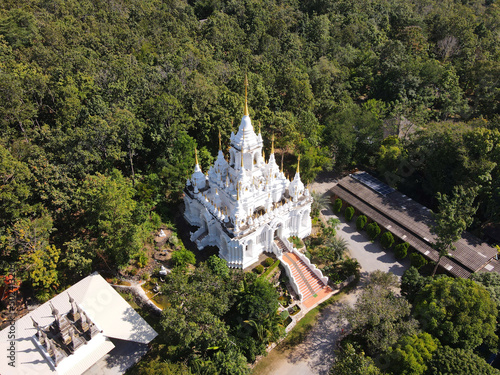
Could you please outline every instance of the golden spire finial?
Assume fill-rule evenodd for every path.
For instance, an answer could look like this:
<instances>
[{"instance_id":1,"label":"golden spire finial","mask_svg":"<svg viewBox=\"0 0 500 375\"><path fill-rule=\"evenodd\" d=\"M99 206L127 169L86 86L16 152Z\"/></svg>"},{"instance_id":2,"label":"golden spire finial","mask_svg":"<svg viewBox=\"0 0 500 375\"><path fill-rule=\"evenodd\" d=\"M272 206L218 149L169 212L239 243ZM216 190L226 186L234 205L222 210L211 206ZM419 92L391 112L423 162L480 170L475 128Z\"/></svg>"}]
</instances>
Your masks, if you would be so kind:
<instances>
[{"instance_id":1,"label":"golden spire finial","mask_svg":"<svg viewBox=\"0 0 500 375\"><path fill-rule=\"evenodd\" d=\"M198 165L198 159L196 146L195 148L195 164Z\"/></svg>"},{"instance_id":2,"label":"golden spire finial","mask_svg":"<svg viewBox=\"0 0 500 375\"><path fill-rule=\"evenodd\" d=\"M283 172L283 164L284 154L282 151L281 164L281 168L280 172Z\"/></svg>"},{"instance_id":3,"label":"golden spire finial","mask_svg":"<svg viewBox=\"0 0 500 375\"><path fill-rule=\"evenodd\" d=\"M219 128L218 139L219 137L219 151L221 151L221 133Z\"/></svg>"},{"instance_id":4,"label":"golden spire finial","mask_svg":"<svg viewBox=\"0 0 500 375\"><path fill-rule=\"evenodd\" d=\"M247 74L245 74L245 79L244 83L245 87L245 103L244 112L244 116L249 116L247 101L247 91L248 83Z\"/></svg>"},{"instance_id":5,"label":"golden spire finial","mask_svg":"<svg viewBox=\"0 0 500 375\"><path fill-rule=\"evenodd\" d=\"M271 154L274 154L274 135L273 133L271 140L272 141Z\"/></svg>"},{"instance_id":6,"label":"golden spire finial","mask_svg":"<svg viewBox=\"0 0 500 375\"><path fill-rule=\"evenodd\" d=\"M301 155L299 153L298 157L297 170L296 172L299 173L300 158Z\"/></svg>"},{"instance_id":7,"label":"golden spire finial","mask_svg":"<svg viewBox=\"0 0 500 375\"><path fill-rule=\"evenodd\" d=\"M262 150L262 157L265 163L265 153L263 148Z\"/></svg>"}]
</instances>

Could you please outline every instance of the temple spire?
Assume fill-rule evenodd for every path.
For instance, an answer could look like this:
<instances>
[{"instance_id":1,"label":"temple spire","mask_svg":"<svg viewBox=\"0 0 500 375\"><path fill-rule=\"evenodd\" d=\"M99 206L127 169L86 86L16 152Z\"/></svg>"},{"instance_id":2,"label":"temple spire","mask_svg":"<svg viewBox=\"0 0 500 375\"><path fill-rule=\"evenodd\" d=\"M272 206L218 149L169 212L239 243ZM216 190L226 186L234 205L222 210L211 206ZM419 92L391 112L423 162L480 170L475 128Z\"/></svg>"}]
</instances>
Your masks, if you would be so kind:
<instances>
[{"instance_id":1,"label":"temple spire","mask_svg":"<svg viewBox=\"0 0 500 375\"><path fill-rule=\"evenodd\" d=\"M283 172L283 164L284 154L282 151L281 164L281 168L280 172Z\"/></svg>"},{"instance_id":2,"label":"temple spire","mask_svg":"<svg viewBox=\"0 0 500 375\"><path fill-rule=\"evenodd\" d=\"M274 134L273 134L271 139L272 143L271 148L271 154L274 154Z\"/></svg>"},{"instance_id":3,"label":"temple spire","mask_svg":"<svg viewBox=\"0 0 500 375\"><path fill-rule=\"evenodd\" d=\"M219 140L219 151L220 151L222 150L221 145L221 133L219 128L218 138Z\"/></svg>"},{"instance_id":4,"label":"temple spire","mask_svg":"<svg viewBox=\"0 0 500 375\"><path fill-rule=\"evenodd\" d=\"M248 106L247 101L247 91L248 83L247 74L245 74L245 79L244 83L245 87L245 103L244 112L244 116L249 116Z\"/></svg>"},{"instance_id":5,"label":"temple spire","mask_svg":"<svg viewBox=\"0 0 500 375\"><path fill-rule=\"evenodd\" d=\"M299 174L300 159L300 155L301 157L300 153L298 156L298 160L296 173Z\"/></svg>"},{"instance_id":6,"label":"temple spire","mask_svg":"<svg viewBox=\"0 0 500 375\"><path fill-rule=\"evenodd\" d=\"M198 165L199 164L198 161L197 150L195 146L195 164Z\"/></svg>"}]
</instances>

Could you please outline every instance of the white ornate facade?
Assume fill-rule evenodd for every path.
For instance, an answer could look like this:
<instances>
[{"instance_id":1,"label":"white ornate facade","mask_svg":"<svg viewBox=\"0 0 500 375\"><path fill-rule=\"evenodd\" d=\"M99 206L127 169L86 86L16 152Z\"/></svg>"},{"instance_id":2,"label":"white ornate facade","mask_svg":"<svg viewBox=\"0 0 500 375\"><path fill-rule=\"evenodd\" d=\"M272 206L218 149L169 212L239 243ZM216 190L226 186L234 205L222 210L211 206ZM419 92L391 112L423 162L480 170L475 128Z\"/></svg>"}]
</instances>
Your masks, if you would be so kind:
<instances>
[{"instance_id":1,"label":"white ornate facade","mask_svg":"<svg viewBox=\"0 0 500 375\"><path fill-rule=\"evenodd\" d=\"M225 158L220 146L217 159L206 175L200 169L197 158L194 172L186 184L184 200L185 204L185 218L192 225L200 228L191 234L191 240L195 242L200 250L207 246L218 246L219 256L227 261L228 266L236 268L245 268L257 261L261 252L274 252L279 256L279 250L274 241L276 237L285 239L291 236L305 237L311 233L311 223L310 214L312 199L300 179L299 168L291 183L285 176L276 163L273 146L268 162L264 159L262 135L254 133L245 98L245 111L236 136L233 132L230 139L229 162Z\"/></svg>"}]
</instances>

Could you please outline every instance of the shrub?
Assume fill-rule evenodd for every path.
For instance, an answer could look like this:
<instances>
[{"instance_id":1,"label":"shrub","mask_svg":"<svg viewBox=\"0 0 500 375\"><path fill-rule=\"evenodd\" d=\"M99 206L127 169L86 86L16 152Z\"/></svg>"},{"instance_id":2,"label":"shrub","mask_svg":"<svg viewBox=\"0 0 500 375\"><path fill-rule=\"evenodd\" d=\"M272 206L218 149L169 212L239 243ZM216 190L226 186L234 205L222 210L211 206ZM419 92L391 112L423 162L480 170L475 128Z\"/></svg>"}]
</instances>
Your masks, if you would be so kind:
<instances>
[{"instance_id":1,"label":"shrub","mask_svg":"<svg viewBox=\"0 0 500 375\"><path fill-rule=\"evenodd\" d=\"M356 221L356 227L358 231L359 231L363 230L367 222L367 217L364 215L359 215Z\"/></svg>"},{"instance_id":2,"label":"shrub","mask_svg":"<svg viewBox=\"0 0 500 375\"><path fill-rule=\"evenodd\" d=\"M427 264L428 262L421 254L414 252L415 253L411 253L410 256L411 265L418 269Z\"/></svg>"},{"instance_id":3,"label":"shrub","mask_svg":"<svg viewBox=\"0 0 500 375\"><path fill-rule=\"evenodd\" d=\"M262 274L263 270L264 272L264 267L261 265L259 265L255 267L253 271L258 274Z\"/></svg>"},{"instance_id":4,"label":"shrub","mask_svg":"<svg viewBox=\"0 0 500 375\"><path fill-rule=\"evenodd\" d=\"M352 206L348 207L347 207L344 213L345 217L348 222L352 220L353 216L354 216L355 210Z\"/></svg>"},{"instance_id":5,"label":"shrub","mask_svg":"<svg viewBox=\"0 0 500 375\"><path fill-rule=\"evenodd\" d=\"M172 257L171 259L175 266L185 267L188 264L195 264L196 260L194 254L190 251L182 247L181 249L177 250L172 253Z\"/></svg>"},{"instance_id":6,"label":"shrub","mask_svg":"<svg viewBox=\"0 0 500 375\"><path fill-rule=\"evenodd\" d=\"M269 257L265 259L264 263L265 267L267 267L271 266L274 262L275 261L271 258Z\"/></svg>"},{"instance_id":7,"label":"shrub","mask_svg":"<svg viewBox=\"0 0 500 375\"><path fill-rule=\"evenodd\" d=\"M361 266L357 260L351 258L347 258L342 262L341 267L341 271L344 277L348 277L352 275L359 276L359 271L360 273Z\"/></svg>"},{"instance_id":8,"label":"shrub","mask_svg":"<svg viewBox=\"0 0 500 375\"><path fill-rule=\"evenodd\" d=\"M405 242L395 246L394 250L395 252L395 257L398 259L403 259L407 256L407 252L409 247L409 243Z\"/></svg>"},{"instance_id":9,"label":"shrub","mask_svg":"<svg viewBox=\"0 0 500 375\"><path fill-rule=\"evenodd\" d=\"M368 224L366 228L367 228L367 232L369 236L372 241L376 239L376 237L380 234L381 230L379 226L376 222L374 222L369 224Z\"/></svg>"},{"instance_id":10,"label":"shrub","mask_svg":"<svg viewBox=\"0 0 500 375\"><path fill-rule=\"evenodd\" d=\"M391 248L394 243L394 237L391 232L384 232L382 235L380 240L381 244L384 249L387 249Z\"/></svg>"},{"instance_id":11,"label":"shrub","mask_svg":"<svg viewBox=\"0 0 500 375\"><path fill-rule=\"evenodd\" d=\"M273 271L274 270L279 266L280 262L279 258L278 260L277 260L259 277L268 277Z\"/></svg>"},{"instance_id":12,"label":"shrub","mask_svg":"<svg viewBox=\"0 0 500 375\"><path fill-rule=\"evenodd\" d=\"M343 204L341 199L339 198L337 198L334 203L333 209L336 214L340 213L341 209Z\"/></svg>"},{"instance_id":13,"label":"shrub","mask_svg":"<svg viewBox=\"0 0 500 375\"><path fill-rule=\"evenodd\" d=\"M136 258L137 264L140 268L142 268L146 266L148 262L148 258L146 254L142 251L138 253L135 258Z\"/></svg>"},{"instance_id":14,"label":"shrub","mask_svg":"<svg viewBox=\"0 0 500 375\"><path fill-rule=\"evenodd\" d=\"M150 277L148 273L147 272L143 274L142 274L141 278L143 278L141 279L147 281L149 278Z\"/></svg>"}]
</instances>

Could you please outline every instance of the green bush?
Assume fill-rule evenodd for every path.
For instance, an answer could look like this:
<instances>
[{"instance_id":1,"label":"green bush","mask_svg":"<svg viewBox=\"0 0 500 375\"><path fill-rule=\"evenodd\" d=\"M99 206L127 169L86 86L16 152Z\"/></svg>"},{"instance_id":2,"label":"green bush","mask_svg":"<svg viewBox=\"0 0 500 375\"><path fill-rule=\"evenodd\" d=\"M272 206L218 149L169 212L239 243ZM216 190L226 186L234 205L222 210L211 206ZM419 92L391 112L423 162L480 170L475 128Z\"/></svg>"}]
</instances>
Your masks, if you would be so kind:
<instances>
[{"instance_id":1,"label":"green bush","mask_svg":"<svg viewBox=\"0 0 500 375\"><path fill-rule=\"evenodd\" d=\"M344 213L345 217L348 222L352 220L353 216L354 216L355 210L352 206L348 207L347 207Z\"/></svg>"},{"instance_id":2,"label":"green bush","mask_svg":"<svg viewBox=\"0 0 500 375\"><path fill-rule=\"evenodd\" d=\"M275 261L271 258L269 257L267 258L266 258L264 262L264 266L267 267L271 266L274 262Z\"/></svg>"},{"instance_id":3,"label":"green bush","mask_svg":"<svg viewBox=\"0 0 500 375\"><path fill-rule=\"evenodd\" d=\"M185 267L188 264L192 264L194 265L196 261L194 254L190 251L182 247L182 248L173 252L171 260L175 266Z\"/></svg>"},{"instance_id":4,"label":"green bush","mask_svg":"<svg viewBox=\"0 0 500 375\"><path fill-rule=\"evenodd\" d=\"M379 226L376 222L374 222L369 224L368 224L366 228L367 228L367 232L369 236L372 241L376 239L379 234L380 234L381 230Z\"/></svg>"},{"instance_id":5,"label":"green bush","mask_svg":"<svg viewBox=\"0 0 500 375\"><path fill-rule=\"evenodd\" d=\"M427 264L428 262L421 254L414 252L415 253L411 253L410 256L411 265L418 269Z\"/></svg>"},{"instance_id":6,"label":"green bush","mask_svg":"<svg viewBox=\"0 0 500 375\"><path fill-rule=\"evenodd\" d=\"M264 270L264 267L261 265L259 265L255 267L253 271L258 274L262 274Z\"/></svg>"},{"instance_id":7,"label":"green bush","mask_svg":"<svg viewBox=\"0 0 500 375\"><path fill-rule=\"evenodd\" d=\"M357 260L352 258L346 258L341 264L341 271L344 277L346 278L352 275L359 276L361 266Z\"/></svg>"},{"instance_id":8,"label":"green bush","mask_svg":"<svg viewBox=\"0 0 500 375\"><path fill-rule=\"evenodd\" d=\"M336 214L339 214L341 210L343 204L341 199L339 198L337 198L334 203L333 209Z\"/></svg>"},{"instance_id":9,"label":"green bush","mask_svg":"<svg viewBox=\"0 0 500 375\"><path fill-rule=\"evenodd\" d=\"M148 258L146 254L142 251L138 253L135 258L139 267L142 268L146 266L148 262Z\"/></svg>"},{"instance_id":10,"label":"green bush","mask_svg":"<svg viewBox=\"0 0 500 375\"><path fill-rule=\"evenodd\" d=\"M280 262L279 258L278 260L277 260L259 277L268 277L273 271L275 269L279 266Z\"/></svg>"},{"instance_id":11,"label":"green bush","mask_svg":"<svg viewBox=\"0 0 500 375\"><path fill-rule=\"evenodd\" d=\"M407 252L409 247L409 243L405 242L395 246L394 250L395 254L395 257L398 259L403 259L407 256Z\"/></svg>"},{"instance_id":12,"label":"green bush","mask_svg":"<svg viewBox=\"0 0 500 375\"><path fill-rule=\"evenodd\" d=\"M356 221L356 227L358 231L359 231L363 230L367 222L367 217L364 215L359 215Z\"/></svg>"},{"instance_id":13,"label":"green bush","mask_svg":"<svg viewBox=\"0 0 500 375\"><path fill-rule=\"evenodd\" d=\"M388 249L391 248L394 243L395 240L394 237L391 232L384 232L381 237L380 241L382 246L384 249Z\"/></svg>"}]
</instances>

